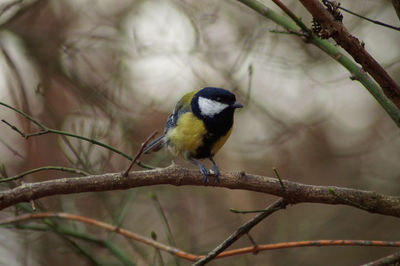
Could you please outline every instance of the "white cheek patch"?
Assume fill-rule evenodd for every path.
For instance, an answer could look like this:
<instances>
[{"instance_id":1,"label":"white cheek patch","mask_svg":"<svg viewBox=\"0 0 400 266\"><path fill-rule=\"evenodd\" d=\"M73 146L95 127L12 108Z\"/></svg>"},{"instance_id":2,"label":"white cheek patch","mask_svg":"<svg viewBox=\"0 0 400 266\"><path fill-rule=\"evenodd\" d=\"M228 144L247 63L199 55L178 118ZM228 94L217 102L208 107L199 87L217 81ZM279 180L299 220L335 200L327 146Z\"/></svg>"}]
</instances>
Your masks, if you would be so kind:
<instances>
[{"instance_id":1,"label":"white cheek patch","mask_svg":"<svg viewBox=\"0 0 400 266\"><path fill-rule=\"evenodd\" d=\"M209 99L203 97L199 97L198 102L201 115L206 116L212 117L216 114L220 113L230 105L226 104Z\"/></svg>"}]
</instances>

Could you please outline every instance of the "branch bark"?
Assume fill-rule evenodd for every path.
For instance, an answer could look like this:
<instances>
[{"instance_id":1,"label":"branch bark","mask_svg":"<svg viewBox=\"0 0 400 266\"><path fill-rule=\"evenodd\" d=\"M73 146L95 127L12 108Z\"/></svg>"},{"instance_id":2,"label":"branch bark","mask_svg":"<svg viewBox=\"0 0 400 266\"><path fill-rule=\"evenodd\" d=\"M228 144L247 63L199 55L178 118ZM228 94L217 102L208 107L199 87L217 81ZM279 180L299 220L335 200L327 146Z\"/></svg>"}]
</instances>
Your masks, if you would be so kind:
<instances>
[{"instance_id":1,"label":"branch bark","mask_svg":"<svg viewBox=\"0 0 400 266\"><path fill-rule=\"evenodd\" d=\"M124 178L123 173L112 173L80 177L64 178L34 183L25 183L15 188L0 192L0 210L4 209L20 202L26 202L48 196L62 194L127 189L144 186L167 184L178 186L185 185L191 185L204 186L203 179L200 173L197 169L188 169L180 167L175 164L165 168L152 170L130 172L128 176ZM384 195L376 192L330 186L319 186L309 185L282 180L284 189L278 179L269 177L249 174L242 172L229 173L225 172L220 175L220 182L215 186L233 189L240 189L270 194L285 198L292 204L305 202L329 204L342 204L358 208L373 213L377 213L391 216L400 217L400 197Z\"/></svg>"},{"instance_id":2,"label":"branch bark","mask_svg":"<svg viewBox=\"0 0 400 266\"><path fill-rule=\"evenodd\" d=\"M363 46L357 38L351 35L341 22L335 20L334 18L324 7L318 0L299 0L303 5L322 26L332 32L332 38L354 58L363 68L366 71L370 74L381 87L388 98L392 100L395 105L400 109L400 87L396 83L371 55L365 50Z\"/></svg>"}]
</instances>

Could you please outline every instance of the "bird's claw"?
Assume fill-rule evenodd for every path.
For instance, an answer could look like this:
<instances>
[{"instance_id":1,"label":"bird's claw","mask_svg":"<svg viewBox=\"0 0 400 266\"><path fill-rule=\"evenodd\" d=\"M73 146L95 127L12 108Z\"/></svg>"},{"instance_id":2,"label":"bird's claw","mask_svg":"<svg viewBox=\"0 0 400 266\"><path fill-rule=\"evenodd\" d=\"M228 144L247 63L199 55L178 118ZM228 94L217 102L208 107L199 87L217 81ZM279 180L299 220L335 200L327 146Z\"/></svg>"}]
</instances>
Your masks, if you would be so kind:
<instances>
[{"instance_id":1,"label":"bird's claw","mask_svg":"<svg viewBox=\"0 0 400 266\"><path fill-rule=\"evenodd\" d=\"M219 183L219 179L220 173L218 167L216 168L217 167L213 167L213 168L210 172L214 177L214 185L215 185Z\"/></svg>"},{"instance_id":2,"label":"bird's claw","mask_svg":"<svg viewBox=\"0 0 400 266\"><path fill-rule=\"evenodd\" d=\"M219 179L220 173L219 168L213 159L210 160L213 162L213 171L212 169L214 176L214 185L218 184L219 183Z\"/></svg>"},{"instance_id":3,"label":"bird's claw","mask_svg":"<svg viewBox=\"0 0 400 266\"><path fill-rule=\"evenodd\" d=\"M215 185L219 183L219 179L220 173L219 168L211 156L210 160L212 161L213 165L213 169L211 170L209 170L203 165L199 162L191 158L190 157L189 161L198 166L203 177L204 183L204 184L208 185L209 183L209 176L211 173L214 177L214 182L213 184Z\"/></svg>"},{"instance_id":4,"label":"bird's claw","mask_svg":"<svg viewBox=\"0 0 400 266\"><path fill-rule=\"evenodd\" d=\"M200 171L203 176L204 183L207 185L209 184L209 179L208 177L210 173L208 169L206 169L203 165L201 168L200 166Z\"/></svg>"}]
</instances>

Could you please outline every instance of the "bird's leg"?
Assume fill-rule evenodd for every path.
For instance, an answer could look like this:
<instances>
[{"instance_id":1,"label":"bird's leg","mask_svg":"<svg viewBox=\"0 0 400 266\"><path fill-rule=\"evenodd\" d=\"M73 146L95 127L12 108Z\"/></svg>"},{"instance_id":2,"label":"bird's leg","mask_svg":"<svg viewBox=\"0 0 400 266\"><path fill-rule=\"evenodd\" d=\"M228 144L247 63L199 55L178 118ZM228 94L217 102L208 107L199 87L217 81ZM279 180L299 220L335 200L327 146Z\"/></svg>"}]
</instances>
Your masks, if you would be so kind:
<instances>
[{"instance_id":1,"label":"bird's leg","mask_svg":"<svg viewBox=\"0 0 400 266\"><path fill-rule=\"evenodd\" d=\"M208 169L203 165L199 162L191 158L187 159L192 163L199 167L200 171L203 176L204 180L204 183L207 184L209 183L209 179L208 178L209 174L210 174Z\"/></svg>"},{"instance_id":2,"label":"bird's leg","mask_svg":"<svg viewBox=\"0 0 400 266\"><path fill-rule=\"evenodd\" d=\"M217 184L219 181L220 172L219 169L218 165L217 165L212 156L209 158L210 160L213 164L213 171L215 176L214 183L215 184Z\"/></svg>"}]
</instances>

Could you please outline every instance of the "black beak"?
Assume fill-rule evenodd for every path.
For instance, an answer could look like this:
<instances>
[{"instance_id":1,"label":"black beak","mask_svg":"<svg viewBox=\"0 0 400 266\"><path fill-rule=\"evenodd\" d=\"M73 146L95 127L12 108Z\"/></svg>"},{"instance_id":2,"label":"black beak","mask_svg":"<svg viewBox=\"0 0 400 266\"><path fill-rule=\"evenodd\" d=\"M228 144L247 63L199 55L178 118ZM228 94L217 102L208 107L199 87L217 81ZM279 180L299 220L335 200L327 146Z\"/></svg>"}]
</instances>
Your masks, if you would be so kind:
<instances>
[{"instance_id":1,"label":"black beak","mask_svg":"<svg viewBox=\"0 0 400 266\"><path fill-rule=\"evenodd\" d=\"M231 106L234 108L241 108L244 106L242 104L237 101Z\"/></svg>"}]
</instances>

